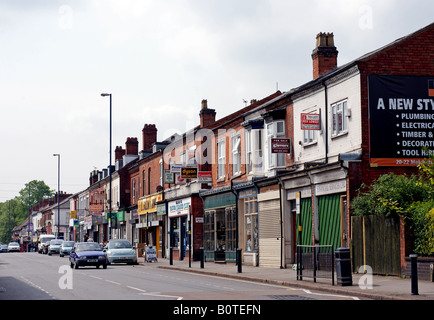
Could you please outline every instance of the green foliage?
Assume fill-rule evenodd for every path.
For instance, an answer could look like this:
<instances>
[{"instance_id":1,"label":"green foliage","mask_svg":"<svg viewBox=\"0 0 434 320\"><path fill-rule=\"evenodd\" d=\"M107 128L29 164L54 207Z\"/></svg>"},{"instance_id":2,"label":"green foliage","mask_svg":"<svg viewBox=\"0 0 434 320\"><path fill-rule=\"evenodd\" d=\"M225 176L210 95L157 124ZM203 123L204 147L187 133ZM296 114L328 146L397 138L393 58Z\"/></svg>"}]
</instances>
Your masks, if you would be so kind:
<instances>
[{"instance_id":1,"label":"green foliage","mask_svg":"<svg viewBox=\"0 0 434 320\"><path fill-rule=\"evenodd\" d=\"M28 218L29 206L30 201L30 207L32 207L44 199L53 197L54 193L43 181L34 180L25 184L25 187L19 191L19 196L0 204L0 242L5 243L10 242L11 232L14 227L20 224L26 219ZM30 198L29 195L29 184L30 186Z\"/></svg>"},{"instance_id":2,"label":"green foliage","mask_svg":"<svg viewBox=\"0 0 434 320\"><path fill-rule=\"evenodd\" d=\"M410 230L413 235L414 239L414 244L415 252L421 255L429 256L430 255L434 255L434 199L432 199L422 202L418 202L413 204L410 209L411 213L411 219Z\"/></svg>"},{"instance_id":3,"label":"green foliage","mask_svg":"<svg viewBox=\"0 0 434 320\"><path fill-rule=\"evenodd\" d=\"M392 216L407 216L411 204L415 202L422 201L428 197L430 193L430 188L425 184L421 183L417 176L408 177L403 175L397 175L390 173L381 176L372 184L366 192L359 192L359 196L354 199L352 203L352 207L354 215L368 215L370 214L383 215L387 217Z\"/></svg>"},{"instance_id":4,"label":"green foliage","mask_svg":"<svg viewBox=\"0 0 434 320\"><path fill-rule=\"evenodd\" d=\"M352 201L351 208L354 215L368 215L372 214L390 217L394 216L405 217L405 222L408 224L413 240L414 251L420 255L434 255L434 157L431 152L431 157L420 163L419 167L419 174L410 177L403 175L396 175L392 173L386 174L377 179L369 188L362 186L363 191L359 191L359 195Z\"/></svg>"}]
</instances>

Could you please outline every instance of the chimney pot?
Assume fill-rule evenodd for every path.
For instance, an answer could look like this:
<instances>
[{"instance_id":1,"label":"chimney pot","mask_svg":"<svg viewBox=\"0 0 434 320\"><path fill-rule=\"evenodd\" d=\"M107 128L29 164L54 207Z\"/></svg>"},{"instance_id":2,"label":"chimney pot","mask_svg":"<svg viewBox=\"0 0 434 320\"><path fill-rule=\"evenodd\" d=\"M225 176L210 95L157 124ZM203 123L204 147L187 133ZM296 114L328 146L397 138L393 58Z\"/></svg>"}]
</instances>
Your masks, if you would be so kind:
<instances>
[{"instance_id":1,"label":"chimney pot","mask_svg":"<svg viewBox=\"0 0 434 320\"><path fill-rule=\"evenodd\" d=\"M126 141L126 149L125 154L130 155L138 155L138 141L136 137L128 137Z\"/></svg>"},{"instance_id":2,"label":"chimney pot","mask_svg":"<svg viewBox=\"0 0 434 320\"><path fill-rule=\"evenodd\" d=\"M337 60L338 52L334 44L334 37L333 33L321 33L323 32L317 34L316 39L316 46L312 53L313 67L313 79L316 79L321 76L336 68L337 66Z\"/></svg>"},{"instance_id":3,"label":"chimney pot","mask_svg":"<svg viewBox=\"0 0 434 320\"><path fill-rule=\"evenodd\" d=\"M199 114L200 118L200 127L202 128L206 128L212 126L212 125L215 121L215 116L216 114L215 109L209 109L207 105L207 101L208 100L204 99L201 104L201 110Z\"/></svg>"},{"instance_id":4,"label":"chimney pot","mask_svg":"<svg viewBox=\"0 0 434 320\"><path fill-rule=\"evenodd\" d=\"M142 130L142 136L143 140L142 142L143 146L143 150L147 150L151 148L153 144L157 141L157 129L155 125L156 124L145 124L143 129Z\"/></svg>"}]
</instances>

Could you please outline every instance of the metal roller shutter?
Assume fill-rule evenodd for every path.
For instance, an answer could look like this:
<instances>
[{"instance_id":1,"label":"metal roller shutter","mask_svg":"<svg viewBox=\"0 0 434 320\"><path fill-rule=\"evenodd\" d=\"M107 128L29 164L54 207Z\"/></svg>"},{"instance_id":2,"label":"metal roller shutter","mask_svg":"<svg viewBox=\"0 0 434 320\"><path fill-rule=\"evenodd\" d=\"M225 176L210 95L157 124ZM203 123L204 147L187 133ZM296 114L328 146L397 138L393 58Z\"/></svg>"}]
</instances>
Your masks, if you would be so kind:
<instances>
[{"instance_id":1,"label":"metal roller shutter","mask_svg":"<svg viewBox=\"0 0 434 320\"><path fill-rule=\"evenodd\" d=\"M280 267L281 263L281 237L280 214L280 203L279 198L275 200L271 200L259 202L258 222L259 226L259 266L268 267Z\"/></svg>"}]
</instances>

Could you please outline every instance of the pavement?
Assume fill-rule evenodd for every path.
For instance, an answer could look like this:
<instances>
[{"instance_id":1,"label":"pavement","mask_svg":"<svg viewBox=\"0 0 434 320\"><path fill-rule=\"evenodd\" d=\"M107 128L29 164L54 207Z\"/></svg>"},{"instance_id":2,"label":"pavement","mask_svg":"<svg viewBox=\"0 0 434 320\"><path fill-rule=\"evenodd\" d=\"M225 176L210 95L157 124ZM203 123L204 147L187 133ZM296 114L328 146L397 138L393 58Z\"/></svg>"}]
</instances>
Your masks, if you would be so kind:
<instances>
[{"instance_id":1,"label":"pavement","mask_svg":"<svg viewBox=\"0 0 434 320\"><path fill-rule=\"evenodd\" d=\"M335 272L335 280L333 286L331 278L318 278L315 283L313 278L303 277L303 280L297 280L297 274L295 270L263 267L258 267L242 265L241 274L238 269L235 263L225 263L205 262L202 269L199 261L192 261L190 266L188 259L182 261L174 260L171 266L169 259L160 259L156 262L145 262L143 258L139 258L139 264L152 267L196 273L257 282L266 283L310 290L316 290L329 293L349 295L357 297L378 300L434 300L434 282L419 280L417 283L417 295L412 295L412 288L411 279L406 279L396 276L389 276L373 275L371 279L369 276L371 275L352 273L352 286L344 286L337 284Z\"/></svg>"}]
</instances>

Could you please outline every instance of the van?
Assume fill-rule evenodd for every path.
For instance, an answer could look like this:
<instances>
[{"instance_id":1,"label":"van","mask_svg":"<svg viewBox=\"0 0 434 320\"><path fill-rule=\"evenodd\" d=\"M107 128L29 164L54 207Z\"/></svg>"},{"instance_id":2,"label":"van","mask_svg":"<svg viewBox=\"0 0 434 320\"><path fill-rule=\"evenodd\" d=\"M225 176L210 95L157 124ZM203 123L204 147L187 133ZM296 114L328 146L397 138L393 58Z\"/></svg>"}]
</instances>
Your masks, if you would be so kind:
<instances>
[{"instance_id":1,"label":"van","mask_svg":"<svg viewBox=\"0 0 434 320\"><path fill-rule=\"evenodd\" d=\"M42 253L42 249L43 249L42 245L47 241L55 239L55 236L51 234L44 234L46 235L41 235L39 239L38 248L38 253Z\"/></svg>"}]
</instances>

